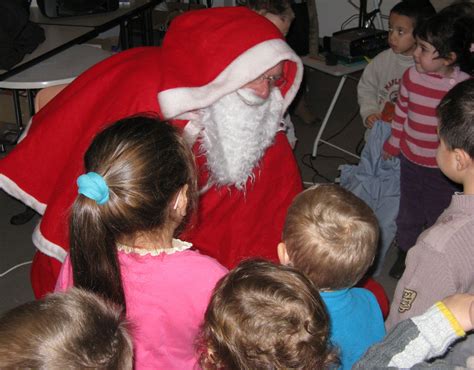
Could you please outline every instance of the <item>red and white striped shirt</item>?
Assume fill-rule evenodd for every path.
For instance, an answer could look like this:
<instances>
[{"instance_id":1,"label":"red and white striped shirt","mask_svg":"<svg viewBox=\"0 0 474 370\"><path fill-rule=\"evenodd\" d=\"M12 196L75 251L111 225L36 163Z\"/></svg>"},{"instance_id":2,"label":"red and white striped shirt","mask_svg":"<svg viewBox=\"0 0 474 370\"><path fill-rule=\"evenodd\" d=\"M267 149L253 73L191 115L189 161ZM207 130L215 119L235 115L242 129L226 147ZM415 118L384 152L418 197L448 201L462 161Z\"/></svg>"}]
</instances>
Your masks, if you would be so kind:
<instances>
[{"instance_id":1,"label":"red and white striped shirt","mask_svg":"<svg viewBox=\"0 0 474 370\"><path fill-rule=\"evenodd\" d=\"M393 156L397 156L401 153L410 161L425 167L437 167L436 158L436 152L439 142L437 131L438 120L436 114L436 108L446 93L458 83L471 77L456 67L448 78L435 74L419 73L414 66L405 71L401 81L399 94L391 127L392 131L390 138L385 143L383 149Z\"/></svg>"}]
</instances>

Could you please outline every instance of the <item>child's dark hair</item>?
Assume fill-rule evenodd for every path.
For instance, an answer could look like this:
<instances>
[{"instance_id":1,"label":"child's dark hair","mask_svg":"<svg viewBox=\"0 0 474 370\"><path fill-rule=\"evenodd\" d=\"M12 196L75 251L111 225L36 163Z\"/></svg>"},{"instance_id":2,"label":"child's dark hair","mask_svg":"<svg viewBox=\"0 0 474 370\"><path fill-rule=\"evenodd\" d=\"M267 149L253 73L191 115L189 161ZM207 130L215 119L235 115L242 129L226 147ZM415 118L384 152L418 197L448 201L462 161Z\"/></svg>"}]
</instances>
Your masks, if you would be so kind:
<instances>
[{"instance_id":1,"label":"child's dark hair","mask_svg":"<svg viewBox=\"0 0 474 370\"><path fill-rule=\"evenodd\" d=\"M442 9L439 13L440 14L449 15L457 18L464 17L468 17L472 19L474 19L474 3L473 3L468 0L466 1L458 1Z\"/></svg>"},{"instance_id":2,"label":"child's dark hair","mask_svg":"<svg viewBox=\"0 0 474 370\"><path fill-rule=\"evenodd\" d=\"M291 9L291 0L239 0L238 3L258 12L259 11L263 11L271 13L276 15L280 15L284 13L289 9Z\"/></svg>"},{"instance_id":3,"label":"child's dark hair","mask_svg":"<svg viewBox=\"0 0 474 370\"><path fill-rule=\"evenodd\" d=\"M429 18L436 14L436 10L432 5L429 0L403 0L395 5L391 10L390 13L394 13L411 18L413 22L413 28L421 24Z\"/></svg>"},{"instance_id":4,"label":"child's dark hair","mask_svg":"<svg viewBox=\"0 0 474 370\"><path fill-rule=\"evenodd\" d=\"M467 73L472 74L474 66L472 46L473 42L473 35L472 18L466 17L459 17L453 16L450 12L440 13L421 24L414 30L414 35L420 39L432 45L438 53L438 58L444 58L448 59L452 57L453 52L456 57L451 65L459 65L460 69Z\"/></svg>"},{"instance_id":5,"label":"child's dark hair","mask_svg":"<svg viewBox=\"0 0 474 370\"><path fill-rule=\"evenodd\" d=\"M74 285L96 292L125 307L125 301L117 255L116 243L131 237L152 235L169 228L169 221L174 221L175 214L172 209L180 191L187 185L188 211L195 206L197 190L194 157L181 136L175 128L150 116L135 116L117 122L104 130L95 137L85 155L85 173L95 172L103 178L109 190L109 199L101 205L85 196L79 195L74 203L70 220L70 253L73 270Z\"/></svg>"},{"instance_id":6,"label":"child's dark hair","mask_svg":"<svg viewBox=\"0 0 474 370\"><path fill-rule=\"evenodd\" d=\"M458 84L444 96L437 108L437 112L439 119L439 135L445 143L448 149L452 150L457 149L461 149L468 153L471 158L474 158L474 79L469 79Z\"/></svg>"},{"instance_id":7,"label":"child's dark hair","mask_svg":"<svg viewBox=\"0 0 474 370\"><path fill-rule=\"evenodd\" d=\"M59 293L51 294L42 299L26 303L3 314L0 318L0 368L5 369L29 368L58 370L63 369L86 369L133 370L133 348L128 326L124 319L122 307L107 301L95 294L81 289L72 288L65 293Z\"/></svg>"},{"instance_id":8,"label":"child's dark hair","mask_svg":"<svg viewBox=\"0 0 474 370\"><path fill-rule=\"evenodd\" d=\"M329 318L324 305L316 288L303 274L293 268L262 260L246 260L219 281L212 295L198 341L198 349L201 353L200 364L203 369L249 370L268 369L324 369L337 362L337 358L329 342Z\"/></svg>"}]
</instances>

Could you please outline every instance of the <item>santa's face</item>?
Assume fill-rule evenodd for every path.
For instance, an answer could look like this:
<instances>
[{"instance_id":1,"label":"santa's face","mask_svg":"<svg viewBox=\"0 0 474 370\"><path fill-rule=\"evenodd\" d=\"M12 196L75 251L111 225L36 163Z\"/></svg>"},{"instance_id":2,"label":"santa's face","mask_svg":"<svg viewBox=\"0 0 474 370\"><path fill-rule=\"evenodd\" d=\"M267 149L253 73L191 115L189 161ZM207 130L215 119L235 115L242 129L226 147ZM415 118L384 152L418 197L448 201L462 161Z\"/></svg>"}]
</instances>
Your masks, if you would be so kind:
<instances>
[{"instance_id":1,"label":"santa's face","mask_svg":"<svg viewBox=\"0 0 474 370\"><path fill-rule=\"evenodd\" d=\"M253 82L243 90L247 92L246 99L241 95L242 91L229 94L204 110L201 119L202 130L201 135L201 151L206 155L208 168L210 173L210 183L220 186L235 186L239 189L244 189L248 179L252 178L254 169L258 164L266 150L272 143L279 126L283 110L283 98L278 88L270 88L265 98L253 93L252 86ZM268 81L264 80L261 85L269 85Z\"/></svg>"},{"instance_id":2,"label":"santa's face","mask_svg":"<svg viewBox=\"0 0 474 370\"><path fill-rule=\"evenodd\" d=\"M259 77L243 86L241 90L252 90L255 96L265 100L269 97L272 90L276 85L280 86L283 82L283 62L280 62L275 66L267 71Z\"/></svg>"}]
</instances>

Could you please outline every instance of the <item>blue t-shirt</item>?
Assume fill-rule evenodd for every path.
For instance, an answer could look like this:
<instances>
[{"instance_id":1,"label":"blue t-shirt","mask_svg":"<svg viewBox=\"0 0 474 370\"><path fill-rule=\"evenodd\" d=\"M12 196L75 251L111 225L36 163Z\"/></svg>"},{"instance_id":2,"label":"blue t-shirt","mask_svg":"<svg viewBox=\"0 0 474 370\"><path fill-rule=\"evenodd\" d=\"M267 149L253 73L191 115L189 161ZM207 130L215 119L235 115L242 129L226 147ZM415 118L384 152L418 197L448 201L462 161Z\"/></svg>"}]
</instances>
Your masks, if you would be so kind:
<instances>
[{"instance_id":1,"label":"blue t-shirt","mask_svg":"<svg viewBox=\"0 0 474 370\"><path fill-rule=\"evenodd\" d=\"M334 345L338 346L341 362L341 369L351 369L354 363L359 360L369 347L375 343L381 341L384 337L385 331L382 313L374 295L368 290L361 288L351 288L342 290L327 292L321 292L321 296L327 307L331 323L331 339Z\"/></svg>"}]
</instances>

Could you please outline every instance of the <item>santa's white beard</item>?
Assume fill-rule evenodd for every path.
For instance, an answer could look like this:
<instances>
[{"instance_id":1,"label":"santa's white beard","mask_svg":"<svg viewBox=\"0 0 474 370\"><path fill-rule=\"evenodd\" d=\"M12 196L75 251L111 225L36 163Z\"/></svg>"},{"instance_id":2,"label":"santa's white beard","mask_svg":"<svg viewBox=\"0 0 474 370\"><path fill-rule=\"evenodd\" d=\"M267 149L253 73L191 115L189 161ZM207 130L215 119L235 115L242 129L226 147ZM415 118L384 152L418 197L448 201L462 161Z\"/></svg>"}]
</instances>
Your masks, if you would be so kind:
<instances>
[{"instance_id":1,"label":"santa's white beard","mask_svg":"<svg viewBox=\"0 0 474 370\"><path fill-rule=\"evenodd\" d=\"M201 122L203 129L201 133L201 151L206 155L208 168L210 173L209 185L215 184L219 186L235 185L239 189L244 189L248 178L252 177L253 171L267 148L272 144L282 116L283 100L279 89L273 89L271 95L263 104L251 106L245 103L237 93L231 93L204 110Z\"/></svg>"}]
</instances>

